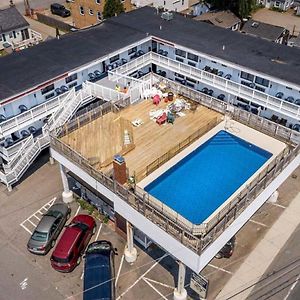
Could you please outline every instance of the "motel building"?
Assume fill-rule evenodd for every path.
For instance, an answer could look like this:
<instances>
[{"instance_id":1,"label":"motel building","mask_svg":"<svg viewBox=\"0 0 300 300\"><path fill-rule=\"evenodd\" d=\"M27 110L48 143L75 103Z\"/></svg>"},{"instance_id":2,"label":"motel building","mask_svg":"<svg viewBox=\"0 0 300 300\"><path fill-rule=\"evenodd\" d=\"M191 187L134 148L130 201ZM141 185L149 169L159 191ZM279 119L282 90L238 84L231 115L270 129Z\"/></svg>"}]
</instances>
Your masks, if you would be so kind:
<instances>
[{"instance_id":1,"label":"motel building","mask_svg":"<svg viewBox=\"0 0 300 300\"><path fill-rule=\"evenodd\" d=\"M125 257L129 263L138 259L134 239L146 248L155 242L178 262L179 272L173 299L187 299L184 277L186 266L198 275L224 245L270 197L276 196L276 190L300 163L299 147L300 137L300 103L299 50L191 20L175 13L160 14L156 9L145 7L110 19L97 26L64 36L0 59L0 154L1 160L0 180L10 191L42 150L50 146L51 160L59 162L64 190L62 197L65 202L72 201L75 194L89 201L115 222L115 230L127 238Z\"/></svg>"}]
</instances>

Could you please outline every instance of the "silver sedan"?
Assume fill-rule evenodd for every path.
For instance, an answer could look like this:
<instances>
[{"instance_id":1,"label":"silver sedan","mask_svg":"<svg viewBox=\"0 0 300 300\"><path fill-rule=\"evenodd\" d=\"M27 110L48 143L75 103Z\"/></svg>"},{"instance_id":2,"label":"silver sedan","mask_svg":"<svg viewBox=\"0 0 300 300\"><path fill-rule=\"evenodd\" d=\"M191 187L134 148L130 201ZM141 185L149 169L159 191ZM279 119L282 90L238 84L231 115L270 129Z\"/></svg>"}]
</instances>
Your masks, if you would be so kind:
<instances>
[{"instance_id":1,"label":"silver sedan","mask_svg":"<svg viewBox=\"0 0 300 300\"><path fill-rule=\"evenodd\" d=\"M43 216L35 230L28 241L27 248L31 253L44 255L48 253L51 248L54 247L57 238L70 216L71 210L66 204L62 203L56 203L51 206L47 212Z\"/></svg>"}]
</instances>

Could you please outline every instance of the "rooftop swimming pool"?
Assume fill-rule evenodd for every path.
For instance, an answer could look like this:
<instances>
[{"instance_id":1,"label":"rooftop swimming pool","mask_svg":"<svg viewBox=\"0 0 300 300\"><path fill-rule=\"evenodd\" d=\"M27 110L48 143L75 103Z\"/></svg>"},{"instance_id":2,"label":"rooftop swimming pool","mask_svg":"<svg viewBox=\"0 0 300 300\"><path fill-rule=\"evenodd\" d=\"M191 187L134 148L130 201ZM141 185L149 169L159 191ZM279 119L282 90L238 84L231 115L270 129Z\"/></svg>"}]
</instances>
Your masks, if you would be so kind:
<instances>
[{"instance_id":1,"label":"rooftop swimming pool","mask_svg":"<svg viewBox=\"0 0 300 300\"><path fill-rule=\"evenodd\" d=\"M199 224L203 222L219 207L265 163L272 155L272 154L238 137L223 130L221 130L211 138L145 187L144 189L150 194L155 197L190 221L195 224Z\"/></svg>"}]
</instances>

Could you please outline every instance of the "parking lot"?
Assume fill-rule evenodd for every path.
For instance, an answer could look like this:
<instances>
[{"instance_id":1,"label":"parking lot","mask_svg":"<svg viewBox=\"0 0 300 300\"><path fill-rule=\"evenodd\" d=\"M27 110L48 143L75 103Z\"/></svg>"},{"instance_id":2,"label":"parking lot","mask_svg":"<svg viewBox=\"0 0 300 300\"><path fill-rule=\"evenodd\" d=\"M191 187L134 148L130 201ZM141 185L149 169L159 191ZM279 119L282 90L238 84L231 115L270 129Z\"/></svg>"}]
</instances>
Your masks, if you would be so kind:
<instances>
[{"instance_id":1,"label":"parking lot","mask_svg":"<svg viewBox=\"0 0 300 300\"><path fill-rule=\"evenodd\" d=\"M40 168L30 170L23 181L9 193L3 185L0 186L0 199L1 203L0 222L0 247L1 263L0 274L1 278L0 285L1 292L0 299L82 299L83 262L71 273L67 274L59 273L52 269L50 262L51 251L45 256L38 256L28 253L26 245L32 231L39 221L41 214L47 210L54 200L59 201L62 189L58 165L50 165L47 160L47 154L44 154L36 165ZM106 225L97 220L97 230L91 241L104 239L112 242L113 246L117 248L119 255L115 257L115 268L117 299L142 299L146 300L167 299L172 299L175 282L177 282L177 262L154 244L145 251L138 247L138 260L130 266L124 259L123 253L126 241L114 231L114 225L111 221ZM216 299L218 293L272 224L289 203L299 188L297 184L297 179L290 177L280 189L280 198L278 203L274 204L267 203L237 235L235 251L230 259L214 259L201 273L209 279L208 299ZM76 214L86 213L74 201L71 205L72 211L72 217ZM191 299L198 299L188 287L191 272L187 270L187 288ZM300 173L299 169L293 174L299 177Z\"/></svg>"}]
</instances>

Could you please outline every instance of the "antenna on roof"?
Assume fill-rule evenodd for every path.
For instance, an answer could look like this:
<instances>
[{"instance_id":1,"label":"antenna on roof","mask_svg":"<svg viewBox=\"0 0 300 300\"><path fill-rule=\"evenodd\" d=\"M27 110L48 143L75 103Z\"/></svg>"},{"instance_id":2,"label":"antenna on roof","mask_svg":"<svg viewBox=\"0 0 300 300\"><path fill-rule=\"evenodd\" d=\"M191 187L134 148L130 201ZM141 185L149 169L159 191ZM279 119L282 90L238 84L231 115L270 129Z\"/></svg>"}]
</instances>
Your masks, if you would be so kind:
<instances>
[{"instance_id":1,"label":"antenna on roof","mask_svg":"<svg viewBox=\"0 0 300 300\"><path fill-rule=\"evenodd\" d=\"M222 49L224 52L225 48L225 45L223 45Z\"/></svg>"}]
</instances>

